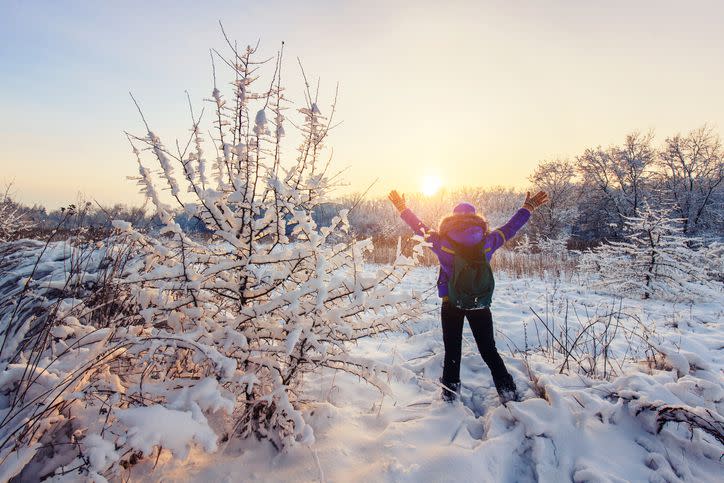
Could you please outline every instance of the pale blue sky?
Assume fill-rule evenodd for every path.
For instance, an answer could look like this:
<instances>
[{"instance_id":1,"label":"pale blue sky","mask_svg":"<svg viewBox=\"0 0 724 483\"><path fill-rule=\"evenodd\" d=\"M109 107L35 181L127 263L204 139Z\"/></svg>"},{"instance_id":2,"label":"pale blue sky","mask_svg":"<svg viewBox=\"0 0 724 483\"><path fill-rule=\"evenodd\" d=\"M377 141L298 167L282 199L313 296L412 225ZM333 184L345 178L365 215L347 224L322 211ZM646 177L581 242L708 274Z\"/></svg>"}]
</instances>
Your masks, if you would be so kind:
<instances>
[{"instance_id":1,"label":"pale blue sky","mask_svg":"<svg viewBox=\"0 0 724 483\"><path fill-rule=\"evenodd\" d=\"M243 44L261 39L262 51L271 56L285 39L290 93L297 98L301 88L293 61L299 55L308 71L322 78L322 94L332 94L336 80L340 82L339 118L345 121L331 139L338 167L351 166L347 176L351 190L361 190L379 175L378 194L392 187L416 191L425 174L439 175L447 186L466 184L523 186L530 171L541 159L578 154L587 147L621 142L627 131L655 129L658 139L708 122L720 130L724 123L724 66L723 1L644 1L430 2L426 1L350 2L317 1L105 2L0 0L0 181L14 180L17 196L24 202L56 206L73 201L79 191L104 203L141 201L134 184L124 178L137 172L122 131L143 132L127 91L134 91L154 128L169 139L184 136L188 126L184 90L188 88L198 107L211 90L207 48L223 46L216 22L221 18L230 34Z\"/></svg>"}]
</instances>

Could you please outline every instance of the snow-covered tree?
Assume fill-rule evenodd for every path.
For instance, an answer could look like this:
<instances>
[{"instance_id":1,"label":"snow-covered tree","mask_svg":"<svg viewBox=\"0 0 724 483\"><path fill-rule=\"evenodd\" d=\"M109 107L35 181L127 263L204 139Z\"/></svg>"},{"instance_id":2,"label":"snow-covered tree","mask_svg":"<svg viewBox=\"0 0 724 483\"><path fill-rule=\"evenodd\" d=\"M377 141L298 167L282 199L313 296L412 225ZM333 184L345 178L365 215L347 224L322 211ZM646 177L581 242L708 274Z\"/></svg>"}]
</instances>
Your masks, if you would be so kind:
<instances>
[{"instance_id":1,"label":"snow-covered tree","mask_svg":"<svg viewBox=\"0 0 724 483\"><path fill-rule=\"evenodd\" d=\"M587 150L576 158L576 165L582 179L580 210L585 227L591 227L600 233L604 227L614 228L611 234L616 237L621 236L627 217L638 216L638 211L645 201L651 173L656 157L656 152L652 146L653 134L643 134L635 132L627 136L623 146L613 146L607 149L599 147Z\"/></svg>"},{"instance_id":2,"label":"snow-covered tree","mask_svg":"<svg viewBox=\"0 0 724 483\"><path fill-rule=\"evenodd\" d=\"M683 233L695 233L705 227L721 226L724 221L722 206L724 195L724 153L719 136L708 126L704 126L683 136L679 134L666 139L664 148L660 151L658 163L660 168L659 177L664 201L670 204L679 218L683 220Z\"/></svg>"},{"instance_id":3,"label":"snow-covered tree","mask_svg":"<svg viewBox=\"0 0 724 483\"><path fill-rule=\"evenodd\" d=\"M542 206L533 214L530 224L533 231L541 236L549 238L556 238L570 232L572 226L575 222L577 214L577 201L579 190L575 183L576 170L573 164L567 160L542 161L528 178L534 188L545 191L549 197L549 202Z\"/></svg>"},{"instance_id":4,"label":"snow-covered tree","mask_svg":"<svg viewBox=\"0 0 724 483\"><path fill-rule=\"evenodd\" d=\"M701 293L702 287L713 282L707 274L707 261L706 250L691 248L697 240L683 236L682 219L674 218L669 210L650 207L647 202L639 209L639 216L626 218L625 224L626 234L624 241L612 241L586 253L582 258L580 268L585 271L596 272L601 276L595 284L623 294L639 294L644 298L655 296L674 299L694 297Z\"/></svg>"}]
</instances>

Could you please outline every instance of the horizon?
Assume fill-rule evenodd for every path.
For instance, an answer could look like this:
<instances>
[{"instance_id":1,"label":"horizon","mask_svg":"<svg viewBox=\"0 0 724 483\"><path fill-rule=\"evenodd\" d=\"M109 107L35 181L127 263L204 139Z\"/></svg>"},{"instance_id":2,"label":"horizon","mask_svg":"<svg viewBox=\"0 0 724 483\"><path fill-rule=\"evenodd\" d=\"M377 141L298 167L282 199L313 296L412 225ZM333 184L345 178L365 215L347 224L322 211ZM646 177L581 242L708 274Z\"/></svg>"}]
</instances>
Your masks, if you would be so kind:
<instances>
[{"instance_id":1,"label":"horizon","mask_svg":"<svg viewBox=\"0 0 724 483\"><path fill-rule=\"evenodd\" d=\"M540 161L574 157L590 147L621 144L629 132L654 130L656 146L666 137L708 124L718 131L724 123L724 99L717 95L724 66L711 60L724 57L724 42L717 24L724 5L706 0L685 7L676 2L610 2L603 6L560 0L548 4L510 5L500 1L460 2L437 9L434 2L401 2L389 7L378 1L364 7L355 4L271 2L261 6L159 2L149 8L138 2L97 6L90 2L4 2L0 51L5 73L0 80L0 99L7 112L0 122L3 146L1 183L14 182L15 200L52 209L74 202L79 193L104 205L142 205L143 199L131 177L138 171L122 131L140 132L144 129L127 91L134 91L154 129L168 142L185 135L189 126L184 89L198 108L212 90L208 49L224 46L217 20L221 20L230 36L242 44L260 42L261 56L273 56L285 40L285 77L290 99L300 101L302 84L295 61L299 57L311 79L321 78L321 97L328 105L338 81L341 89L336 114L343 123L330 134L337 169L349 168L344 179L350 185L337 195L362 193L378 178L367 197L378 198L393 188L403 192L421 192L431 178L451 192L463 186L526 188L527 178Z\"/></svg>"}]
</instances>

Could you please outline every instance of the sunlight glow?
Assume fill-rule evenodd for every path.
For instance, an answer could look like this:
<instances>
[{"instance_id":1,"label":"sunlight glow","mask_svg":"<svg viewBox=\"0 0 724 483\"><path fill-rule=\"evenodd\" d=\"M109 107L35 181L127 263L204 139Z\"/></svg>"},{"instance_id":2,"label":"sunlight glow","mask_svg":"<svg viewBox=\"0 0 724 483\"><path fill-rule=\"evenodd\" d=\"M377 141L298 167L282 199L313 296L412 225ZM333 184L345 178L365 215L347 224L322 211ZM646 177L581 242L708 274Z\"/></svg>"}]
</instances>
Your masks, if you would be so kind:
<instances>
[{"instance_id":1,"label":"sunlight glow","mask_svg":"<svg viewBox=\"0 0 724 483\"><path fill-rule=\"evenodd\" d=\"M421 188L422 193L426 196L431 196L437 193L437 191L441 188L442 184L441 180L438 176L428 175L422 179Z\"/></svg>"}]
</instances>

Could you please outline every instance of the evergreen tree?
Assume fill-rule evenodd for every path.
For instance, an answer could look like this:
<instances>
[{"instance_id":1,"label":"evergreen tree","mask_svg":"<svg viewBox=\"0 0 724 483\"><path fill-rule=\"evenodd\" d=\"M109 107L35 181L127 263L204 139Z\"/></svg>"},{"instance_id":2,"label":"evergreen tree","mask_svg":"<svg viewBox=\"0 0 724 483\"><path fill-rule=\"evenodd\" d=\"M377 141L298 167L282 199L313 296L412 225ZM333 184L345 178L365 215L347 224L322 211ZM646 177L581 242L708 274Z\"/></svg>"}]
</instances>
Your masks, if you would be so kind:
<instances>
[{"instance_id":1,"label":"evergreen tree","mask_svg":"<svg viewBox=\"0 0 724 483\"><path fill-rule=\"evenodd\" d=\"M689 298L698 294L702 286L711 283L707 274L707 261L704 250L696 248L700 240L683 235L682 220L672 217L670 210L653 208L645 202L639 211L639 215L625 218L625 237L623 241L611 241L584 255L581 261L582 270L598 272L600 277L596 284L623 294L637 293L646 299L655 295L666 298Z\"/></svg>"}]
</instances>

